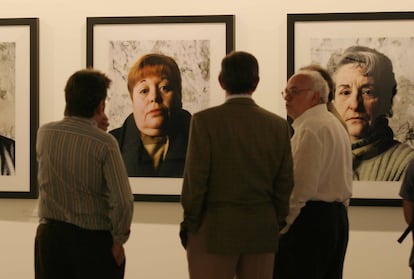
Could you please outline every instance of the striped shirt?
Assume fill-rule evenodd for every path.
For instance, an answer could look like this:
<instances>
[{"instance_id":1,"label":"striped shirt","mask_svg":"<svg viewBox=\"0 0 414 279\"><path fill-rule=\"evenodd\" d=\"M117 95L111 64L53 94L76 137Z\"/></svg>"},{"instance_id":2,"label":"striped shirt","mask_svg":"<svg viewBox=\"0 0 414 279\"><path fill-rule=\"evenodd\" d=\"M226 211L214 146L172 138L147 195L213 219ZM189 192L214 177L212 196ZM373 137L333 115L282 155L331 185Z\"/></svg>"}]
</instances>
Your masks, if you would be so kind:
<instances>
[{"instance_id":1,"label":"striped shirt","mask_svg":"<svg viewBox=\"0 0 414 279\"><path fill-rule=\"evenodd\" d=\"M122 244L126 242L129 236L133 210L133 199L127 173L115 138L99 129L94 121L90 119L77 117L65 117L63 120L46 124L38 130L36 150L38 166L39 202L39 217L63 221L90 230L102 230L111 231L114 239Z\"/></svg>"}]
</instances>

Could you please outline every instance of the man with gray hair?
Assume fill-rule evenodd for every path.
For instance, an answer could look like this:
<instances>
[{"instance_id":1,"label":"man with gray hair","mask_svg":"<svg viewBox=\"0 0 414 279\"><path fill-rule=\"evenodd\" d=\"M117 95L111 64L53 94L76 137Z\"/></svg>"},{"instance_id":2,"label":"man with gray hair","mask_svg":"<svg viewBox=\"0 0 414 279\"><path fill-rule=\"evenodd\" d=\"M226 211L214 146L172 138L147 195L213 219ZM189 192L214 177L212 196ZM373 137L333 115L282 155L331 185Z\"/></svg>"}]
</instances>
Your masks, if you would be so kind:
<instances>
[{"instance_id":1,"label":"man with gray hair","mask_svg":"<svg viewBox=\"0 0 414 279\"><path fill-rule=\"evenodd\" d=\"M349 230L347 210L352 189L352 157L349 138L346 129L334 115L327 110L326 104L328 100L329 89L327 83L317 71L309 70L302 70L293 75L288 81L286 88L282 93L286 105L287 113L293 120L294 135L291 139L294 168L294 185L290 200L290 208L285 227L281 231L279 250L275 260L274 278L283 279L287 278L292 279L333 279L342 278L343 264L347 247Z\"/></svg>"}]
</instances>

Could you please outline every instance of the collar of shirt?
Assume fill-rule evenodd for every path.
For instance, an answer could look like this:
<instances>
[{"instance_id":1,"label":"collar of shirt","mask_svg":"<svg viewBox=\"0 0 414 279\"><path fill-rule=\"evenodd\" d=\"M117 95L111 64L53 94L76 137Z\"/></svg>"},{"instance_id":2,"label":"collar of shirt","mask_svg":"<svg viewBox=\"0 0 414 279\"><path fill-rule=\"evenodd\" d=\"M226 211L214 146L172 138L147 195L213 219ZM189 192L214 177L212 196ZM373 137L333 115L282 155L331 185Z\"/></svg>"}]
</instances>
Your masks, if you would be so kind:
<instances>
[{"instance_id":1,"label":"collar of shirt","mask_svg":"<svg viewBox=\"0 0 414 279\"><path fill-rule=\"evenodd\" d=\"M304 112L297 118L292 122L292 126L294 129L300 126L300 125L306 118L311 117L312 117L321 113L328 112L326 105L327 104L318 104L308 109Z\"/></svg>"},{"instance_id":2,"label":"collar of shirt","mask_svg":"<svg viewBox=\"0 0 414 279\"><path fill-rule=\"evenodd\" d=\"M88 118L76 116L64 116L64 118L65 120L76 121L87 123L93 126L97 126L97 125L96 121L92 118Z\"/></svg>"},{"instance_id":3,"label":"collar of shirt","mask_svg":"<svg viewBox=\"0 0 414 279\"><path fill-rule=\"evenodd\" d=\"M226 101L231 99L238 98L250 98L250 99L252 98L251 94L243 93L241 94L230 94L226 95Z\"/></svg>"}]
</instances>

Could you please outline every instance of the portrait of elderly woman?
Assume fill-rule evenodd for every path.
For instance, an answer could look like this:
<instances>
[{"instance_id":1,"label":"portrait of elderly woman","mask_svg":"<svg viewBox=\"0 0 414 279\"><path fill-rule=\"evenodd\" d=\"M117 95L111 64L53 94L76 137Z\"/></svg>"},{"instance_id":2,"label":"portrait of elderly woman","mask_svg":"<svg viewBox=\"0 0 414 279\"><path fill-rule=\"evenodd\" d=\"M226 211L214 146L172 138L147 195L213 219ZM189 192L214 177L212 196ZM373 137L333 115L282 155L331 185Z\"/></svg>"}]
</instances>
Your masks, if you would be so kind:
<instances>
[{"instance_id":1,"label":"portrait of elderly woman","mask_svg":"<svg viewBox=\"0 0 414 279\"><path fill-rule=\"evenodd\" d=\"M15 140L16 136L15 132L16 126L15 120L16 114L15 108L16 104L15 98L16 90L16 44L12 42L1 42L0 45L0 121L0 175L10 176L15 175Z\"/></svg>"},{"instance_id":2,"label":"portrait of elderly woman","mask_svg":"<svg viewBox=\"0 0 414 279\"><path fill-rule=\"evenodd\" d=\"M127 85L132 105L132 113L127 117L122 126L110 131L118 141L129 176L134 177L182 177L184 165L191 114L182 108L182 81L179 67L173 58L162 54L151 53L141 57L129 70Z\"/></svg>"},{"instance_id":3,"label":"portrait of elderly woman","mask_svg":"<svg viewBox=\"0 0 414 279\"><path fill-rule=\"evenodd\" d=\"M414 157L414 151L410 146L395 139L393 131L389 125L389 120L393 115L393 101L398 92L398 88L393 69L392 61L384 54L372 48L361 46L351 46L344 51L342 55L331 57L327 67L334 81L334 103L337 110L345 122L347 126L351 141L354 160L354 180L393 181L397 181L402 179L410 159Z\"/></svg>"},{"instance_id":4,"label":"portrait of elderly woman","mask_svg":"<svg viewBox=\"0 0 414 279\"><path fill-rule=\"evenodd\" d=\"M0 135L0 175L14 175L15 173L15 142L13 139L5 137Z\"/></svg>"}]
</instances>

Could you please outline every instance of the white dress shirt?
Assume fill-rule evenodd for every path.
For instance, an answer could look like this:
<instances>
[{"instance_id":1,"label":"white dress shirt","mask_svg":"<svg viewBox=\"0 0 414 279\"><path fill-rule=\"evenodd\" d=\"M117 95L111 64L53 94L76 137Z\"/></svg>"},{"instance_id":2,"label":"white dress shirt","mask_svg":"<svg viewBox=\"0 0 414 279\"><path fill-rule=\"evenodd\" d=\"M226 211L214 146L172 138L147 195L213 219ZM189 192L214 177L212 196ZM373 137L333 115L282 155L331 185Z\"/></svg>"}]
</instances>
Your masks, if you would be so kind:
<instances>
[{"instance_id":1,"label":"white dress shirt","mask_svg":"<svg viewBox=\"0 0 414 279\"><path fill-rule=\"evenodd\" d=\"M294 165L294 185L290 201L290 207L289 214L286 219L287 225L280 233L286 233L300 213L301 208L309 201L341 202L348 206L352 191L352 160L351 145L348 134L337 118L327 110L326 104L319 104L307 110L295 120L292 125L295 131L291 140Z\"/></svg>"}]
</instances>

